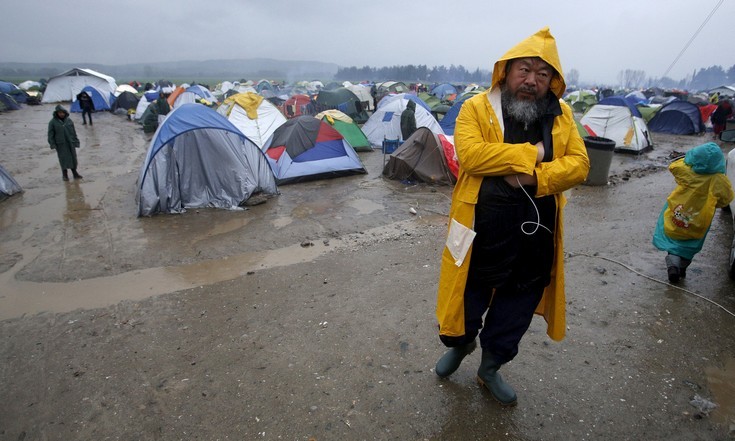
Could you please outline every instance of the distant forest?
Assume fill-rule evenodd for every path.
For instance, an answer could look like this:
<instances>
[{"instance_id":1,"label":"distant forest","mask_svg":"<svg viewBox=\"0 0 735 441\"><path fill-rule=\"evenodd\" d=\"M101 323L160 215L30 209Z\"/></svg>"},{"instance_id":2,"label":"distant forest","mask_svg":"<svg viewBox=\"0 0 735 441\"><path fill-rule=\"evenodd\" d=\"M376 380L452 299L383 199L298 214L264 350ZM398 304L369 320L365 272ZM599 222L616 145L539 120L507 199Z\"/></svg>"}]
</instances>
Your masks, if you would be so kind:
<instances>
[{"instance_id":1,"label":"distant forest","mask_svg":"<svg viewBox=\"0 0 735 441\"><path fill-rule=\"evenodd\" d=\"M439 83L443 82L456 83L469 83L488 84L491 75L489 71L477 69L469 72L463 65L435 66L430 68L426 65L406 65L375 68L370 66L356 67L339 67L335 75L335 80L342 81L358 81L367 79L380 81L389 80L409 82ZM588 87L601 86L622 87L628 89L639 89L653 87L697 91L708 90L719 86L735 84L735 64L726 70L721 66L716 65L707 68L697 69L690 75L680 80L676 80L666 77L660 78L648 77L644 71L629 69L625 69L618 72L616 84L590 84L579 81L581 76L580 72L576 69L572 69L564 74L568 87Z\"/></svg>"},{"instance_id":2,"label":"distant forest","mask_svg":"<svg viewBox=\"0 0 735 441\"><path fill-rule=\"evenodd\" d=\"M48 78L75 67L89 68L112 76L120 81L160 79L181 79L215 84L225 80L232 81L247 78L255 80L267 79L292 83L302 80L321 80L325 83L332 81L402 81L408 83L475 83L488 86L492 72L478 68L470 72L463 65L438 66L430 67L426 65L401 65L381 67L341 67L333 63L292 60L279 60L263 58L166 62L117 65L107 65L88 63L32 63L0 62L0 79L7 81ZM735 84L735 65L726 69L721 66L712 66L695 70L683 79L649 77L643 70L623 69L618 72L612 84L596 84L585 82L584 71L574 68L565 73L566 84L572 88L602 87L636 89L655 87L696 91L708 90L718 86Z\"/></svg>"}]
</instances>

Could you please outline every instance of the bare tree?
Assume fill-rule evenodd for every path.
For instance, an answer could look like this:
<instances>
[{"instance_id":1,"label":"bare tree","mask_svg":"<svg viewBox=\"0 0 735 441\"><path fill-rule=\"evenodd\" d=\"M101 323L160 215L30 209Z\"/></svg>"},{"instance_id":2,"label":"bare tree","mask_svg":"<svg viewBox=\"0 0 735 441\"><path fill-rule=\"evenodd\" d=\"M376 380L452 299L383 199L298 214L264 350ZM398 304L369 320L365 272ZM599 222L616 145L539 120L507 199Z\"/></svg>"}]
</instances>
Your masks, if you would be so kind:
<instances>
[{"instance_id":1,"label":"bare tree","mask_svg":"<svg viewBox=\"0 0 735 441\"><path fill-rule=\"evenodd\" d=\"M621 70L618 74L618 80L620 85L624 88L629 89L633 89L643 87L645 83L646 76L645 71L639 70L627 69L625 70Z\"/></svg>"},{"instance_id":2,"label":"bare tree","mask_svg":"<svg viewBox=\"0 0 735 441\"><path fill-rule=\"evenodd\" d=\"M565 81L567 85L576 86L580 85L579 84L579 72L577 69L573 68L567 72L564 77Z\"/></svg>"}]
</instances>

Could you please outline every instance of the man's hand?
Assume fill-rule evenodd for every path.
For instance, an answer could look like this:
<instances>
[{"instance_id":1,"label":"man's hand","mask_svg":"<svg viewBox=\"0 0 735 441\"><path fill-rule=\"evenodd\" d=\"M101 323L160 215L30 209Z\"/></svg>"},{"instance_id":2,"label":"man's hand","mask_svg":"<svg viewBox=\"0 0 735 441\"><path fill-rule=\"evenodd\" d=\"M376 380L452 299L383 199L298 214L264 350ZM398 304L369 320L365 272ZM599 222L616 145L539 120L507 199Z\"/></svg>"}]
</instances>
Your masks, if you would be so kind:
<instances>
[{"instance_id":1,"label":"man's hand","mask_svg":"<svg viewBox=\"0 0 735 441\"><path fill-rule=\"evenodd\" d=\"M535 146L537 147L537 151L536 164L540 163L543 159L545 154L545 149L543 143L543 141L539 141Z\"/></svg>"}]
</instances>

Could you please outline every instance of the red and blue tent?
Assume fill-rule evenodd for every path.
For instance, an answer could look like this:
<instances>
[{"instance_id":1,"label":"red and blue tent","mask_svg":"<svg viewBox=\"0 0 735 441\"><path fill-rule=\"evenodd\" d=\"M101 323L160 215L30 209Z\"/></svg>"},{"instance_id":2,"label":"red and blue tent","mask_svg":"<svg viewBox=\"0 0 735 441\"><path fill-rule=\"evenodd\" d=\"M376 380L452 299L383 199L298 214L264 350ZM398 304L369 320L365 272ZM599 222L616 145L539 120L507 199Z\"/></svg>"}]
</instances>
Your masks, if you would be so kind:
<instances>
[{"instance_id":1,"label":"red and blue tent","mask_svg":"<svg viewBox=\"0 0 735 441\"><path fill-rule=\"evenodd\" d=\"M272 144L264 151L268 158L276 178L276 183L280 185L310 180L338 177L355 174L363 174L367 172L353 148L338 131L324 121L308 115L303 115L291 119L282 125L274 132Z\"/></svg>"}]
</instances>

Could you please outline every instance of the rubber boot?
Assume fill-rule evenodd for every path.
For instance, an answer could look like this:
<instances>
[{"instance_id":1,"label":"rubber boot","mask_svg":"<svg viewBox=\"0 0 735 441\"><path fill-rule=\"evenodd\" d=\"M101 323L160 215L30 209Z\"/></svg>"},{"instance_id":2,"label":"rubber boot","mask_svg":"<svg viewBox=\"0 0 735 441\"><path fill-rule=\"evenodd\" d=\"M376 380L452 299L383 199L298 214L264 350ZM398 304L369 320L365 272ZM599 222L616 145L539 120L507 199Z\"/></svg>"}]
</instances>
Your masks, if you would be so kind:
<instances>
[{"instance_id":1,"label":"rubber boot","mask_svg":"<svg viewBox=\"0 0 735 441\"><path fill-rule=\"evenodd\" d=\"M668 278L669 282L673 283L677 283L679 280L681 275L680 272L679 268L676 266L669 266L667 269Z\"/></svg>"},{"instance_id":2,"label":"rubber boot","mask_svg":"<svg viewBox=\"0 0 735 441\"><path fill-rule=\"evenodd\" d=\"M62 169L62 177L63 181L69 181L69 179L67 169Z\"/></svg>"},{"instance_id":3,"label":"rubber boot","mask_svg":"<svg viewBox=\"0 0 735 441\"><path fill-rule=\"evenodd\" d=\"M72 169L71 168L74 179L82 179L83 177L78 173L76 169Z\"/></svg>"},{"instance_id":4,"label":"rubber boot","mask_svg":"<svg viewBox=\"0 0 735 441\"><path fill-rule=\"evenodd\" d=\"M447 377L456 371L465 357L474 351L477 345L474 340L471 342L464 345L452 348L442 356L436 364L435 369L436 374L440 377L443 378Z\"/></svg>"},{"instance_id":5,"label":"rubber boot","mask_svg":"<svg viewBox=\"0 0 735 441\"><path fill-rule=\"evenodd\" d=\"M479 385L489 390L493 397L503 406L514 406L517 402L517 396L512 387L503 380L498 370L501 366L494 359L489 351L483 351L482 356L482 360L477 375L477 381Z\"/></svg>"}]
</instances>

